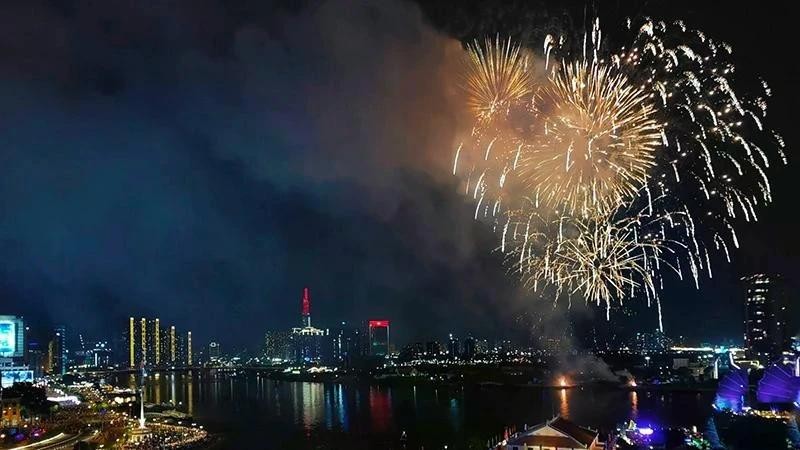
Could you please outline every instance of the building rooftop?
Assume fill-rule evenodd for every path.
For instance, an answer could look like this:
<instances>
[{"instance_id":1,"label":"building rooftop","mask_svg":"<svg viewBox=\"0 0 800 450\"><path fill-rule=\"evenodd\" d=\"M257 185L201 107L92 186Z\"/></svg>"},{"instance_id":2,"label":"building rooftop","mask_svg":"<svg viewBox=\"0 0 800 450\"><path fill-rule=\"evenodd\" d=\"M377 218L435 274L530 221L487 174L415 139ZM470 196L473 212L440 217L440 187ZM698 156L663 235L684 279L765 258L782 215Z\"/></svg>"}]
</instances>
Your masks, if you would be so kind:
<instances>
[{"instance_id":1,"label":"building rooftop","mask_svg":"<svg viewBox=\"0 0 800 450\"><path fill-rule=\"evenodd\" d=\"M560 416L522 432L517 433L509 438L503 448L507 449L517 447L545 447L575 449L593 449L598 437L598 432L580 426Z\"/></svg>"}]
</instances>

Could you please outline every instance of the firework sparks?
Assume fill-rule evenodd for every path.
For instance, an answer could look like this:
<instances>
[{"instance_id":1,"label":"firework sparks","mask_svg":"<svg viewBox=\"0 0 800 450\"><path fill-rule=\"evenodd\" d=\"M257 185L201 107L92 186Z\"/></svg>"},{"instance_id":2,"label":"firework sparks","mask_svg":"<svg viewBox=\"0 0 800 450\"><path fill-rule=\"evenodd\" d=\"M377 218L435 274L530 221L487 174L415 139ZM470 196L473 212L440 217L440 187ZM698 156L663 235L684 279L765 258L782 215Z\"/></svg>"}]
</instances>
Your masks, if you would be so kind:
<instances>
[{"instance_id":1,"label":"firework sparks","mask_svg":"<svg viewBox=\"0 0 800 450\"><path fill-rule=\"evenodd\" d=\"M529 64L528 57L519 45L513 44L511 38L503 41L498 37L493 41L488 39L482 44L476 42L468 46L465 82L465 90L469 93L468 105L477 117L483 120L490 119L496 114L510 107L512 103L529 95L532 91L532 76L529 70Z\"/></svg>"},{"instance_id":2,"label":"firework sparks","mask_svg":"<svg viewBox=\"0 0 800 450\"><path fill-rule=\"evenodd\" d=\"M476 200L475 217L492 220L501 236L499 248L513 270L532 289L552 289L555 298L578 296L607 310L633 297L657 303L660 323L661 307L658 294L666 268L683 280L688 273L698 287L701 273L712 276L710 251L721 251L729 262L732 250L739 247L735 226L737 219L757 220L757 210L772 200L772 190L767 173L773 159L786 163L785 145L781 136L765 127L766 98L772 94L767 84L762 81L763 95L753 97L736 92L729 47L683 25L647 20L639 27L628 24L632 44L615 51L604 51L598 21L584 39L581 53L574 58L565 39L546 36L542 61L548 75L537 81L529 55L509 40L469 46L466 80L467 103L477 117L472 141L459 145L453 173L468 173L467 190ZM457 163L468 152L478 152L471 166Z\"/></svg>"},{"instance_id":3,"label":"firework sparks","mask_svg":"<svg viewBox=\"0 0 800 450\"><path fill-rule=\"evenodd\" d=\"M700 265L697 251L688 244L664 237L665 233L653 231L668 228L688 232L691 222L683 212L664 217L649 216L645 210L635 214L620 210L610 217L600 215L588 218L576 216L565 216L549 219L537 213L518 210L506 215L508 221L503 228L501 245L507 247L506 256L510 265L528 287L536 291L550 292L557 298L564 294L569 298L576 297L605 308L608 317L613 304L622 304L626 298L644 296L648 303L654 302L660 304L658 290L662 269L667 268L679 274L681 268L672 261L675 257L689 258L690 265Z\"/></svg>"},{"instance_id":4,"label":"firework sparks","mask_svg":"<svg viewBox=\"0 0 800 450\"><path fill-rule=\"evenodd\" d=\"M655 110L647 92L629 82L627 78L612 67L594 62L569 63L553 73L540 98L534 104L543 132L536 136L521 157L519 176L528 191L533 193L541 202L551 208L586 216L610 211L632 199L647 182L649 170L655 165L656 153L661 141L661 130L654 118Z\"/></svg>"}]
</instances>

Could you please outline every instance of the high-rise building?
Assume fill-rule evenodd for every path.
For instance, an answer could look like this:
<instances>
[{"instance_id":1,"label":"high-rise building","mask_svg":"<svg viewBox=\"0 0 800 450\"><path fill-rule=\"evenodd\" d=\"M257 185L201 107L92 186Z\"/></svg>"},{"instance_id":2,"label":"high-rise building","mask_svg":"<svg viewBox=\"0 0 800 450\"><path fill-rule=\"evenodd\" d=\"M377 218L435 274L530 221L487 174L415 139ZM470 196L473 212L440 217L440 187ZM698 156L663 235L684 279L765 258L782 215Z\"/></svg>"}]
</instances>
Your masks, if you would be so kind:
<instances>
[{"instance_id":1,"label":"high-rise building","mask_svg":"<svg viewBox=\"0 0 800 450\"><path fill-rule=\"evenodd\" d=\"M47 365L47 350L38 342L31 341L28 345L28 364L31 370L33 370L35 379L41 377L46 373Z\"/></svg>"},{"instance_id":2,"label":"high-rise building","mask_svg":"<svg viewBox=\"0 0 800 450\"><path fill-rule=\"evenodd\" d=\"M220 345L216 342L211 341L213 342L210 342L208 348L208 353L209 359L211 362L215 362L220 359L221 354Z\"/></svg>"},{"instance_id":3,"label":"high-rise building","mask_svg":"<svg viewBox=\"0 0 800 450\"><path fill-rule=\"evenodd\" d=\"M349 326L346 322L342 322L341 326L337 327L330 332L328 343L328 352L326 352L326 359L333 364L337 364L347 366L353 365L355 361L364 355L364 349L366 346L364 340L364 331L358 328Z\"/></svg>"},{"instance_id":4,"label":"high-rise building","mask_svg":"<svg viewBox=\"0 0 800 450\"><path fill-rule=\"evenodd\" d=\"M170 364L174 365L177 360L177 349L176 332L176 328L174 325L170 327L169 337L170 357Z\"/></svg>"},{"instance_id":5,"label":"high-rise building","mask_svg":"<svg viewBox=\"0 0 800 450\"><path fill-rule=\"evenodd\" d=\"M309 289L310 288L306 287L303 289L303 293L301 301L301 317L302 327L311 327L311 302Z\"/></svg>"},{"instance_id":6,"label":"high-rise building","mask_svg":"<svg viewBox=\"0 0 800 450\"><path fill-rule=\"evenodd\" d=\"M24 326L23 347L22 349L23 353L23 359L22 361L24 365L30 365L29 352L29 348L31 340L30 337L30 326Z\"/></svg>"},{"instance_id":7,"label":"high-rise building","mask_svg":"<svg viewBox=\"0 0 800 450\"><path fill-rule=\"evenodd\" d=\"M476 355L476 339L470 336L465 339L464 343L462 355L465 360L472 360Z\"/></svg>"},{"instance_id":8,"label":"high-rise building","mask_svg":"<svg viewBox=\"0 0 800 450\"><path fill-rule=\"evenodd\" d=\"M368 323L368 331L369 353L372 356L386 356L389 352L389 320L370 320Z\"/></svg>"},{"instance_id":9,"label":"high-rise building","mask_svg":"<svg viewBox=\"0 0 800 450\"><path fill-rule=\"evenodd\" d=\"M265 357L271 360L280 361L291 359L291 333L287 331L268 331L265 335Z\"/></svg>"},{"instance_id":10,"label":"high-rise building","mask_svg":"<svg viewBox=\"0 0 800 450\"><path fill-rule=\"evenodd\" d=\"M130 368L137 368L141 365L149 367L173 366L182 361L186 361L185 349L181 344L183 336L178 334L175 326L163 326L159 318L154 319L129 317L125 339L125 364Z\"/></svg>"},{"instance_id":11,"label":"high-rise building","mask_svg":"<svg viewBox=\"0 0 800 450\"><path fill-rule=\"evenodd\" d=\"M187 366L191 366L193 361L192 346L192 332L188 330L187 335L187 348L186 352L187 356L186 363L187 361Z\"/></svg>"},{"instance_id":12,"label":"high-rise building","mask_svg":"<svg viewBox=\"0 0 800 450\"><path fill-rule=\"evenodd\" d=\"M147 339L148 335L147 330L147 320L144 318L140 318L140 360L142 364L147 365L149 361L148 358L148 344Z\"/></svg>"},{"instance_id":13,"label":"high-rise building","mask_svg":"<svg viewBox=\"0 0 800 450\"><path fill-rule=\"evenodd\" d=\"M62 325L55 328L48 347L49 373L58 375L62 375L66 373L68 364L68 351L66 345L66 327Z\"/></svg>"},{"instance_id":14,"label":"high-rise building","mask_svg":"<svg viewBox=\"0 0 800 450\"><path fill-rule=\"evenodd\" d=\"M109 367L112 363L112 359L113 353L111 347L107 341L99 341L94 343L93 347L88 352L91 358L90 364L96 367Z\"/></svg>"},{"instance_id":15,"label":"high-rise building","mask_svg":"<svg viewBox=\"0 0 800 450\"><path fill-rule=\"evenodd\" d=\"M129 353L129 368L136 368L136 351L135 353L136 344L135 321L133 317L129 317L129 324L127 336L127 341Z\"/></svg>"},{"instance_id":16,"label":"high-rise building","mask_svg":"<svg viewBox=\"0 0 800 450\"><path fill-rule=\"evenodd\" d=\"M3 315L0 318L0 357L7 358L21 362L25 357L25 335L26 335L23 317Z\"/></svg>"},{"instance_id":17,"label":"high-rise building","mask_svg":"<svg viewBox=\"0 0 800 450\"><path fill-rule=\"evenodd\" d=\"M154 359L154 364L158 366L161 364L161 349L162 351L161 342L161 334L160 319L156 318L153 325L154 351L155 354Z\"/></svg>"},{"instance_id":18,"label":"high-rise building","mask_svg":"<svg viewBox=\"0 0 800 450\"><path fill-rule=\"evenodd\" d=\"M453 359L458 358L461 353L461 348L460 344L459 339L452 334L449 334L447 346L447 350L448 358Z\"/></svg>"},{"instance_id":19,"label":"high-rise building","mask_svg":"<svg viewBox=\"0 0 800 450\"><path fill-rule=\"evenodd\" d=\"M300 363L319 362L322 358L323 341L328 334L327 330L318 329L312 326L311 315L311 300L309 288L305 287L303 291L301 299L301 327L292 328L291 341L291 345L293 352L293 358L296 362Z\"/></svg>"},{"instance_id":20,"label":"high-rise building","mask_svg":"<svg viewBox=\"0 0 800 450\"><path fill-rule=\"evenodd\" d=\"M787 318L784 294L781 281L778 277L764 274L755 274L741 279L746 283L745 314L744 325L745 331L744 338L748 357L765 364L779 358L786 345L786 322Z\"/></svg>"}]
</instances>

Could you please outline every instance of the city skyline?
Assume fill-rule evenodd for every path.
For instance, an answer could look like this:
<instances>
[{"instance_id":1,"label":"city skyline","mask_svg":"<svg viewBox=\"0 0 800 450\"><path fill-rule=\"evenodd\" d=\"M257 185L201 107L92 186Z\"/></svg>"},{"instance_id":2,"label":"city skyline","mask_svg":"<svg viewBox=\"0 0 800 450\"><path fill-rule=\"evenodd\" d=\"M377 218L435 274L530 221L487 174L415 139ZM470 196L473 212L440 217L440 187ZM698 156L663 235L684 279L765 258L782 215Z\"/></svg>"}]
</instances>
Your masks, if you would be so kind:
<instances>
[{"instance_id":1,"label":"city skyline","mask_svg":"<svg viewBox=\"0 0 800 450\"><path fill-rule=\"evenodd\" d=\"M800 209L796 208L800 60L791 51L800 3L772 0L755 3L683 0L292 0L6 0L0 8L0 449L441 449L488 450L563 449L800 449Z\"/></svg>"}]
</instances>

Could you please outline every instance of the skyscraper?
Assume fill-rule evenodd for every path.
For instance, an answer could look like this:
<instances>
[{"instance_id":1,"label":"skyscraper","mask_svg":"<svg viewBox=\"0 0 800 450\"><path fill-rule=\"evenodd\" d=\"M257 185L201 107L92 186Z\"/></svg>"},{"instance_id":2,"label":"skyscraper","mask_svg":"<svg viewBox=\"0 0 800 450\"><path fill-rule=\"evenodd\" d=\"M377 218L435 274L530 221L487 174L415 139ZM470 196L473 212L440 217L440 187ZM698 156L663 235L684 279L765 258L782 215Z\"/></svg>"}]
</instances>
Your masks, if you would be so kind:
<instances>
[{"instance_id":1,"label":"skyscraper","mask_svg":"<svg viewBox=\"0 0 800 450\"><path fill-rule=\"evenodd\" d=\"M55 327L49 348L50 353L49 358L51 361L51 373L62 375L66 373L68 362L68 351L66 345L66 327L62 325Z\"/></svg>"},{"instance_id":2,"label":"skyscraper","mask_svg":"<svg viewBox=\"0 0 800 450\"><path fill-rule=\"evenodd\" d=\"M145 366L149 362L148 358L147 327L147 322L145 318L140 318L140 360Z\"/></svg>"},{"instance_id":3,"label":"skyscraper","mask_svg":"<svg viewBox=\"0 0 800 450\"><path fill-rule=\"evenodd\" d=\"M786 306L781 283L779 277L762 274L755 274L741 279L746 283L745 314L744 324L745 330L745 346L747 350L748 357L765 364L780 357L786 343Z\"/></svg>"},{"instance_id":4,"label":"skyscraper","mask_svg":"<svg viewBox=\"0 0 800 450\"><path fill-rule=\"evenodd\" d=\"M163 327L160 318L149 319L143 317L137 320L133 317L129 317L125 338L126 349L125 354L125 364L130 368L138 368L141 364L149 367L174 365L180 361L185 362L185 349L181 344L183 336L178 334L175 326Z\"/></svg>"},{"instance_id":5,"label":"skyscraper","mask_svg":"<svg viewBox=\"0 0 800 450\"><path fill-rule=\"evenodd\" d=\"M177 353L176 330L174 325L170 327L170 343L169 341L170 348L170 364L175 364L176 360Z\"/></svg>"},{"instance_id":6,"label":"skyscraper","mask_svg":"<svg viewBox=\"0 0 800 450\"><path fill-rule=\"evenodd\" d=\"M161 365L161 336L160 319L156 318L154 322L153 330L154 346L155 355L154 360L155 365Z\"/></svg>"},{"instance_id":7,"label":"skyscraper","mask_svg":"<svg viewBox=\"0 0 800 450\"><path fill-rule=\"evenodd\" d=\"M188 330L187 335L187 366L191 366L192 364L193 359L192 350L192 332Z\"/></svg>"},{"instance_id":8,"label":"skyscraper","mask_svg":"<svg viewBox=\"0 0 800 450\"><path fill-rule=\"evenodd\" d=\"M317 362L321 359L322 347L322 341L327 334L326 330L319 329L312 326L311 315L311 301L309 288L305 287L303 291L301 299L301 327L292 328L291 343L295 361L299 363Z\"/></svg>"},{"instance_id":9,"label":"skyscraper","mask_svg":"<svg viewBox=\"0 0 800 450\"><path fill-rule=\"evenodd\" d=\"M265 335L265 357L271 360L285 360L291 358L291 342L292 334L287 331L268 331Z\"/></svg>"},{"instance_id":10,"label":"skyscraper","mask_svg":"<svg viewBox=\"0 0 800 450\"><path fill-rule=\"evenodd\" d=\"M301 301L301 327L311 327L311 301L310 296L309 289L310 288L306 287L303 289L303 293Z\"/></svg>"},{"instance_id":11,"label":"skyscraper","mask_svg":"<svg viewBox=\"0 0 800 450\"><path fill-rule=\"evenodd\" d=\"M129 328L127 337L129 350L129 368L135 368L136 366L135 341L136 343L135 323L134 318L130 316L129 321Z\"/></svg>"},{"instance_id":12,"label":"skyscraper","mask_svg":"<svg viewBox=\"0 0 800 450\"><path fill-rule=\"evenodd\" d=\"M389 352L389 320L370 320L368 323L368 332L369 352L371 356L386 356Z\"/></svg>"}]
</instances>

